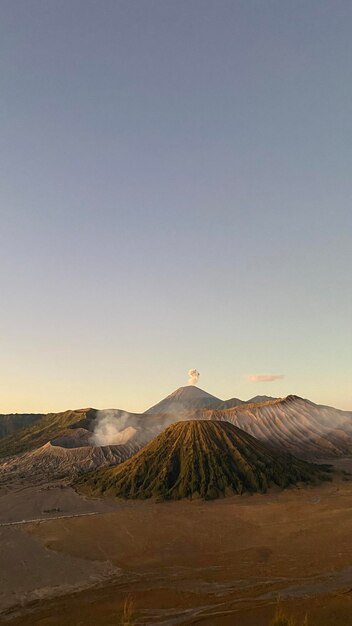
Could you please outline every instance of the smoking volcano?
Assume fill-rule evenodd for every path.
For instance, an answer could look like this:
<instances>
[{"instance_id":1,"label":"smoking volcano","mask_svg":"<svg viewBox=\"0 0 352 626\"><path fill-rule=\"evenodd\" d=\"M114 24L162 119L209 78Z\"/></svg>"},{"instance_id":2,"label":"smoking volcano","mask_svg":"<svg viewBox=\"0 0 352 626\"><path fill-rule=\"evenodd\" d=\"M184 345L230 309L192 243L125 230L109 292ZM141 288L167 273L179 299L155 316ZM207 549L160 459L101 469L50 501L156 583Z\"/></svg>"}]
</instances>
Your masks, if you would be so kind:
<instances>
[{"instance_id":1,"label":"smoking volcano","mask_svg":"<svg viewBox=\"0 0 352 626\"><path fill-rule=\"evenodd\" d=\"M171 414L179 417L182 413L201 408L217 408L222 402L220 399L193 385L189 385L179 388L155 405L148 409L145 413Z\"/></svg>"}]
</instances>

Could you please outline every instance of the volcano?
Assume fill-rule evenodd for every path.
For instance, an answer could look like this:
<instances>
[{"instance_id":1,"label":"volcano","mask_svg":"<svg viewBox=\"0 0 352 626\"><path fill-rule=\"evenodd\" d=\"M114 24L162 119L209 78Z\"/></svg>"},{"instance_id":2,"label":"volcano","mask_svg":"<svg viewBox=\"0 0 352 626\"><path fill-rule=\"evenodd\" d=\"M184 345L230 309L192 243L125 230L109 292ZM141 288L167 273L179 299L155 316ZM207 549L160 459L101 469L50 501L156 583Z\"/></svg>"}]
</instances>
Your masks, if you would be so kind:
<instances>
[{"instance_id":1,"label":"volcano","mask_svg":"<svg viewBox=\"0 0 352 626\"><path fill-rule=\"evenodd\" d=\"M168 500L177 500L183 498L198 498L211 499L226 495L248 492L265 492L271 485L277 485L283 488L298 482L313 482L327 477L323 467L307 463L290 456L277 453L245 432L229 423L198 420L178 422L170 426L131 458L117 467L101 469L81 477L78 484L83 491L95 494L107 494L124 498L144 499L153 497Z\"/></svg>"},{"instance_id":2,"label":"volcano","mask_svg":"<svg viewBox=\"0 0 352 626\"><path fill-rule=\"evenodd\" d=\"M222 400L193 385L188 385L179 388L155 405L148 409L145 413L153 413L172 414L176 416L178 414L188 412L195 409L206 408L217 408L222 405Z\"/></svg>"}]
</instances>

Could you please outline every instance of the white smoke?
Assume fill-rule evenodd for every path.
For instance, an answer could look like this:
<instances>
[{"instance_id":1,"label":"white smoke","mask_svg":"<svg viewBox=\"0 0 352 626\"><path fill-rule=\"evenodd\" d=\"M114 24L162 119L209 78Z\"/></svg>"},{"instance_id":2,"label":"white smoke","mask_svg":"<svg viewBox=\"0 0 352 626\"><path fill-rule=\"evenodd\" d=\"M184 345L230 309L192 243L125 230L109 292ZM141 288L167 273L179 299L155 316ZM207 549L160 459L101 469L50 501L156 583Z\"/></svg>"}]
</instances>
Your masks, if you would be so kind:
<instances>
[{"instance_id":1,"label":"white smoke","mask_svg":"<svg viewBox=\"0 0 352 626\"><path fill-rule=\"evenodd\" d=\"M189 376L188 383L190 385L197 385L200 374L196 369L190 369L188 372L188 378Z\"/></svg>"},{"instance_id":2,"label":"white smoke","mask_svg":"<svg viewBox=\"0 0 352 626\"><path fill-rule=\"evenodd\" d=\"M129 415L119 411L109 410L98 411L97 420L92 438L94 445L100 446L111 445L122 445L127 443L135 434L137 432L135 428L131 426L127 426L127 422Z\"/></svg>"}]
</instances>

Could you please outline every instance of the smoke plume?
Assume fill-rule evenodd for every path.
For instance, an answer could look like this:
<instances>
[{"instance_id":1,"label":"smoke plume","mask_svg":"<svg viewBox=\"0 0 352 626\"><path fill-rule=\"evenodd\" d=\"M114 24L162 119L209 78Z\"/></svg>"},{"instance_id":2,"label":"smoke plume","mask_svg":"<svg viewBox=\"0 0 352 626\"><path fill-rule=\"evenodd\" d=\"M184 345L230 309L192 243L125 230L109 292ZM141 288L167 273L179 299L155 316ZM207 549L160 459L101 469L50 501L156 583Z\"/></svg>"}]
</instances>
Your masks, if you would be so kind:
<instances>
[{"instance_id":1,"label":"smoke plume","mask_svg":"<svg viewBox=\"0 0 352 626\"><path fill-rule=\"evenodd\" d=\"M100 446L111 445L122 445L127 443L136 434L136 429L131 426L127 426L127 422L129 415L119 411L109 410L98 411L97 421L92 438L94 445Z\"/></svg>"},{"instance_id":2,"label":"smoke plume","mask_svg":"<svg viewBox=\"0 0 352 626\"><path fill-rule=\"evenodd\" d=\"M197 385L200 374L196 369L190 369L188 372L188 378L189 376L188 383L190 385Z\"/></svg>"}]
</instances>

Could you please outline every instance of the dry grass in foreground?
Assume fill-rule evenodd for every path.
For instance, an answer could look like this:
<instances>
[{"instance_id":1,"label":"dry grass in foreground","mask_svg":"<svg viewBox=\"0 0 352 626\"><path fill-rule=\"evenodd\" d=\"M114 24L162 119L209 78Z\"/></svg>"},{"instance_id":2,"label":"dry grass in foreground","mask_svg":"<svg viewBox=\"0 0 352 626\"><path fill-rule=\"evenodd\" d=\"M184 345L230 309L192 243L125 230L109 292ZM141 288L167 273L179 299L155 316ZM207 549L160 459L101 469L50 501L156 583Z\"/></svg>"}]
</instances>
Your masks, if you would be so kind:
<instances>
[{"instance_id":1,"label":"dry grass in foreground","mask_svg":"<svg viewBox=\"0 0 352 626\"><path fill-rule=\"evenodd\" d=\"M124 604L123 612L121 620L121 626L135 626L134 611L134 607L133 600L131 597L127 597Z\"/></svg>"},{"instance_id":2,"label":"dry grass in foreground","mask_svg":"<svg viewBox=\"0 0 352 626\"><path fill-rule=\"evenodd\" d=\"M271 622L270 621L270 626L308 626L308 619L307 614L302 623L300 624L292 617L286 615L282 609L278 606L275 614Z\"/></svg>"}]
</instances>

